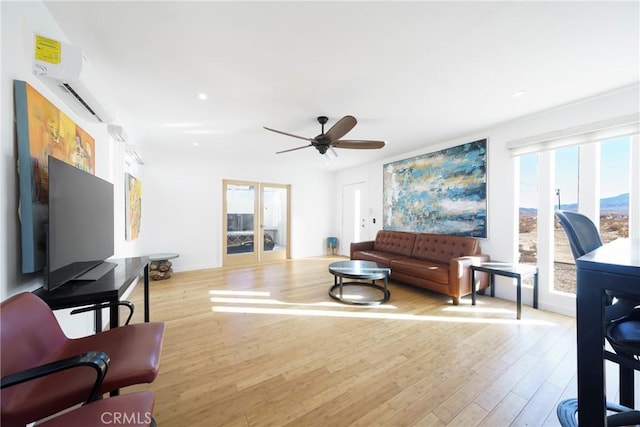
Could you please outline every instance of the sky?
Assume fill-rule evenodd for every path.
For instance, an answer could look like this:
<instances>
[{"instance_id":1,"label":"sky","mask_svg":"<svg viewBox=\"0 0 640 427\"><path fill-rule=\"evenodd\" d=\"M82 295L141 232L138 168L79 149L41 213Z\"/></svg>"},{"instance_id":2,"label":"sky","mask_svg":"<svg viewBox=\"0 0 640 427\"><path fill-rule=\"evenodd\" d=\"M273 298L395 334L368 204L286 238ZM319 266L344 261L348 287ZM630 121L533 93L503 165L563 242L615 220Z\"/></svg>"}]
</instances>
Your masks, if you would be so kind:
<instances>
[{"instance_id":1,"label":"sky","mask_svg":"<svg viewBox=\"0 0 640 427\"><path fill-rule=\"evenodd\" d=\"M601 142L601 181L600 186L601 198L606 198L629 192L630 166L630 137L623 137ZM577 203L578 189L578 146L574 146L556 150L555 155L556 163L555 184L554 188L560 188L561 204ZM520 157L520 177L521 181L520 194L520 207L537 207L537 153Z\"/></svg>"}]
</instances>

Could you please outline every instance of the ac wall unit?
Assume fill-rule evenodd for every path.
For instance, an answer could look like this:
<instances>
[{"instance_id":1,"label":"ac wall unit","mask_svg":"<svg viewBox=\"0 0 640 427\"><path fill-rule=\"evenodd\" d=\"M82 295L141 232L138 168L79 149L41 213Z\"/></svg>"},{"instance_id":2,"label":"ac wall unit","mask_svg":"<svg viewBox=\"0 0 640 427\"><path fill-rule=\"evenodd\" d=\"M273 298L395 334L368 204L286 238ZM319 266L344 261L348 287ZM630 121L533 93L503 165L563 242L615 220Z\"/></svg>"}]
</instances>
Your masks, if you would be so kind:
<instances>
[{"instance_id":1,"label":"ac wall unit","mask_svg":"<svg viewBox=\"0 0 640 427\"><path fill-rule=\"evenodd\" d=\"M126 142L128 139L127 135L122 126L120 126L113 124L108 124L107 126L107 130L113 139L119 142Z\"/></svg>"},{"instance_id":2,"label":"ac wall unit","mask_svg":"<svg viewBox=\"0 0 640 427\"><path fill-rule=\"evenodd\" d=\"M95 122L108 123L114 120L115 114L106 103L106 97L100 93L101 84L91 64L81 49L71 45L44 38L36 35L36 53L34 57L33 72L80 117ZM37 52L40 46L37 44L43 40L48 41L55 45L57 57L54 61L46 57L39 59Z\"/></svg>"}]
</instances>

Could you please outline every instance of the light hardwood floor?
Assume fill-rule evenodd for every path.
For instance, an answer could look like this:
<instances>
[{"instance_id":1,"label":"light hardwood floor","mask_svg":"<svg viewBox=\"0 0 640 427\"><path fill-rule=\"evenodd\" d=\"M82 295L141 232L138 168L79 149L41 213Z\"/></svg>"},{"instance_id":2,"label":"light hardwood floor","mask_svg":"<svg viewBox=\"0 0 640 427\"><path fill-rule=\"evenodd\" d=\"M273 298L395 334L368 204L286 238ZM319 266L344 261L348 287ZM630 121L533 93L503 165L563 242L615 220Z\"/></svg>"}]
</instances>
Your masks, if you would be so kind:
<instances>
[{"instance_id":1,"label":"light hardwood floor","mask_svg":"<svg viewBox=\"0 0 640 427\"><path fill-rule=\"evenodd\" d=\"M460 306L452 306L450 298L406 285L390 282L391 300L382 306L361 307L338 304L326 294L334 279L327 270L328 263L344 258L321 257L246 268L225 268L178 273L168 280L151 282L151 320L167 323L159 377L150 385L132 387L122 393L143 389L155 390L156 401L154 415L161 426L558 426L555 410L558 401L576 395L575 364L575 319L524 306L522 320L516 321L514 302L479 295L478 306L471 306L469 297L463 298ZM137 286L131 298L138 307L134 321L142 319L142 286Z\"/></svg>"}]
</instances>

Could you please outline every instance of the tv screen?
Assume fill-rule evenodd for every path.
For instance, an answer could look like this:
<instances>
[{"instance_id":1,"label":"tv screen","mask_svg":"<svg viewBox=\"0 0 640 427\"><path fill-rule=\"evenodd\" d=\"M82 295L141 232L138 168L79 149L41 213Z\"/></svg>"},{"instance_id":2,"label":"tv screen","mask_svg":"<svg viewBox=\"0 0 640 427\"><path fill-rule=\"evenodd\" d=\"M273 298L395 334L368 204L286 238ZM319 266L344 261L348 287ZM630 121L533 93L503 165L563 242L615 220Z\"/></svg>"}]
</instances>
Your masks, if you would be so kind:
<instances>
[{"instance_id":1,"label":"tv screen","mask_svg":"<svg viewBox=\"0 0 640 427\"><path fill-rule=\"evenodd\" d=\"M110 269L109 264L102 262L114 254L114 189L113 184L55 158L49 155L48 162L49 188L49 219L47 237L47 265L45 271L45 283L44 288L50 291L72 280L96 280Z\"/></svg>"}]
</instances>

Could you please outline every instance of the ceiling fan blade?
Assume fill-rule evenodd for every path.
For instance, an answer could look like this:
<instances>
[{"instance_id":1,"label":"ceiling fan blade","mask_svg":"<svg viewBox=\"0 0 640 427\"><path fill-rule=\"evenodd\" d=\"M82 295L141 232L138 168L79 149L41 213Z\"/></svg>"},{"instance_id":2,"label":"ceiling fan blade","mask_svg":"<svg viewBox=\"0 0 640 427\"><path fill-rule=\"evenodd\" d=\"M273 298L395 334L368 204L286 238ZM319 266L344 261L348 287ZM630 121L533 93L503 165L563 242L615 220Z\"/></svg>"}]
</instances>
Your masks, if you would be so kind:
<instances>
[{"instance_id":1,"label":"ceiling fan blade","mask_svg":"<svg viewBox=\"0 0 640 427\"><path fill-rule=\"evenodd\" d=\"M313 141L313 139L296 135L289 133L277 130L266 127L264 127L264 129L277 133L300 139L302 139L308 141Z\"/></svg>"},{"instance_id":2,"label":"ceiling fan blade","mask_svg":"<svg viewBox=\"0 0 640 427\"><path fill-rule=\"evenodd\" d=\"M285 150L277 152L275 153L278 154L284 153L301 149L311 147L313 146L313 144L309 144L309 145L299 147Z\"/></svg>"},{"instance_id":3,"label":"ceiling fan blade","mask_svg":"<svg viewBox=\"0 0 640 427\"><path fill-rule=\"evenodd\" d=\"M336 141L331 145L336 148L357 149L379 149L385 147L385 141L357 140L339 140L341 141Z\"/></svg>"},{"instance_id":4,"label":"ceiling fan blade","mask_svg":"<svg viewBox=\"0 0 640 427\"><path fill-rule=\"evenodd\" d=\"M347 115L342 118L331 127L325 134L325 138L331 142L337 141L338 140L349 132L357 124L357 120L353 116Z\"/></svg>"}]
</instances>

